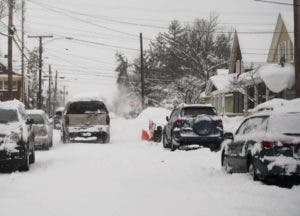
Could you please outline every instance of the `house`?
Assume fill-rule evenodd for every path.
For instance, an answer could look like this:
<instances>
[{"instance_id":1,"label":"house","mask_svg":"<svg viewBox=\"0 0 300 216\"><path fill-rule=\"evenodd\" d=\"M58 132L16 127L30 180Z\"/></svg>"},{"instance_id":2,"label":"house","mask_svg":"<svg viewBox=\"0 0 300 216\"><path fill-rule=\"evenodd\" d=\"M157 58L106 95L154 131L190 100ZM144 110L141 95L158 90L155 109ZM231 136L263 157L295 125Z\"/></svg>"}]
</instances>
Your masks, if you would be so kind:
<instances>
[{"instance_id":1,"label":"house","mask_svg":"<svg viewBox=\"0 0 300 216\"><path fill-rule=\"evenodd\" d=\"M279 14L273 35L261 37L241 34L240 36L236 30L234 34L231 47L230 59L228 63L228 74L218 74L210 78L206 89L202 96L204 97L206 102L212 103L222 113L243 113L261 103L274 98L279 98L290 99L294 97L294 91L295 75L293 63L294 56L294 39L292 34L293 30L293 20L287 16L283 18L282 14ZM265 55L265 53L253 52L249 52L249 50L268 50L265 62L260 62L257 56ZM266 40L271 42L270 47ZM252 48L249 46L257 46Z\"/></svg>"},{"instance_id":2,"label":"house","mask_svg":"<svg viewBox=\"0 0 300 216\"><path fill-rule=\"evenodd\" d=\"M8 73L7 69L5 65L0 63L0 101L5 101L13 98L16 99L21 100L22 84L22 76L14 72L13 71L12 82L12 97L9 97L8 92Z\"/></svg>"}]
</instances>

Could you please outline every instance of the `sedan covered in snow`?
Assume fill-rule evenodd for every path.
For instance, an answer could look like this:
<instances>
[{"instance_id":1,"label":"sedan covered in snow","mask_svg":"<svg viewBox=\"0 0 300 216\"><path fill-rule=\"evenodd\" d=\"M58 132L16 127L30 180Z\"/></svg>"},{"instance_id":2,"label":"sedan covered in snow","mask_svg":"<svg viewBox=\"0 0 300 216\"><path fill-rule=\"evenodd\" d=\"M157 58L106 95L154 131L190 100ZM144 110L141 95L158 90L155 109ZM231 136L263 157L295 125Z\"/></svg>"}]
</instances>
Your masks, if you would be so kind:
<instances>
[{"instance_id":1,"label":"sedan covered in snow","mask_svg":"<svg viewBox=\"0 0 300 216\"><path fill-rule=\"evenodd\" d=\"M254 180L265 179L271 177L295 176L297 180L300 176L300 112L289 112L282 110L284 111L272 112L266 112L254 115L244 120L234 135L231 133L225 133L221 160L222 166L227 172L248 172L252 175Z\"/></svg>"},{"instance_id":2,"label":"sedan covered in snow","mask_svg":"<svg viewBox=\"0 0 300 216\"><path fill-rule=\"evenodd\" d=\"M33 136L31 128L31 121L28 117L25 111L24 106L20 101L14 100L15 101L0 102L0 167L5 168L17 168L23 171L28 171L30 163L35 163L35 154L33 140Z\"/></svg>"},{"instance_id":3,"label":"sedan covered in snow","mask_svg":"<svg viewBox=\"0 0 300 216\"><path fill-rule=\"evenodd\" d=\"M109 143L110 139L110 119L108 111L105 105L102 101L96 100L84 99L69 102L66 106L63 118L62 127L62 140L64 143L72 141L95 141L103 143Z\"/></svg>"},{"instance_id":4,"label":"sedan covered in snow","mask_svg":"<svg viewBox=\"0 0 300 216\"><path fill-rule=\"evenodd\" d=\"M37 148L48 150L53 144L52 140L53 136L53 130L52 125L49 121L44 111L42 110L27 110L27 115L28 113L29 117L33 122L33 126L34 139L35 149L39 149Z\"/></svg>"},{"instance_id":5,"label":"sedan covered in snow","mask_svg":"<svg viewBox=\"0 0 300 216\"><path fill-rule=\"evenodd\" d=\"M174 150L179 147L185 145L198 145L208 147L213 151L220 149L220 145L223 139L223 129L222 120L218 117L216 109L210 105L194 104L196 105L182 105L174 109L170 117L168 116L166 117L167 123L163 130L163 144L165 148L170 148Z\"/></svg>"}]
</instances>

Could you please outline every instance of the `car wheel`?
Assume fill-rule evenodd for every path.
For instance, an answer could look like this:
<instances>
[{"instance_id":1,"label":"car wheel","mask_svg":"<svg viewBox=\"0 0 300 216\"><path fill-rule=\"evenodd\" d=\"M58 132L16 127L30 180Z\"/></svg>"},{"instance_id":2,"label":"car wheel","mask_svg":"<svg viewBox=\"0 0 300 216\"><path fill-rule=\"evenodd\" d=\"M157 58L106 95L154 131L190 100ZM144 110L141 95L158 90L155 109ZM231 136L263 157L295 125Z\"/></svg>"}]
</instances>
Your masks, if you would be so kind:
<instances>
[{"instance_id":1,"label":"car wheel","mask_svg":"<svg viewBox=\"0 0 300 216\"><path fill-rule=\"evenodd\" d=\"M209 145L209 149L212 151L210 152L216 152L220 150L220 144L218 143L212 143Z\"/></svg>"},{"instance_id":2,"label":"car wheel","mask_svg":"<svg viewBox=\"0 0 300 216\"><path fill-rule=\"evenodd\" d=\"M107 144L108 143L110 142L110 136L111 135L107 134L105 135L104 135L103 139L103 143Z\"/></svg>"},{"instance_id":3,"label":"car wheel","mask_svg":"<svg viewBox=\"0 0 300 216\"><path fill-rule=\"evenodd\" d=\"M249 159L248 164L248 171L254 181L258 181L259 179L257 175L256 167L255 166L253 162L253 159Z\"/></svg>"},{"instance_id":4,"label":"car wheel","mask_svg":"<svg viewBox=\"0 0 300 216\"><path fill-rule=\"evenodd\" d=\"M174 151L178 149L178 147L179 146L175 145L174 141L175 142L173 139L173 135L171 135L171 141L170 148L171 146L171 151Z\"/></svg>"},{"instance_id":5,"label":"car wheel","mask_svg":"<svg viewBox=\"0 0 300 216\"><path fill-rule=\"evenodd\" d=\"M26 148L25 153L24 163L19 169L19 171L29 171L30 162L28 150Z\"/></svg>"},{"instance_id":6,"label":"car wheel","mask_svg":"<svg viewBox=\"0 0 300 216\"><path fill-rule=\"evenodd\" d=\"M29 159L30 164L36 163L35 162L35 151L33 148L30 156Z\"/></svg>"},{"instance_id":7,"label":"car wheel","mask_svg":"<svg viewBox=\"0 0 300 216\"><path fill-rule=\"evenodd\" d=\"M165 131L163 133L163 147L166 148L170 148L170 144L167 139L167 137Z\"/></svg>"}]
</instances>

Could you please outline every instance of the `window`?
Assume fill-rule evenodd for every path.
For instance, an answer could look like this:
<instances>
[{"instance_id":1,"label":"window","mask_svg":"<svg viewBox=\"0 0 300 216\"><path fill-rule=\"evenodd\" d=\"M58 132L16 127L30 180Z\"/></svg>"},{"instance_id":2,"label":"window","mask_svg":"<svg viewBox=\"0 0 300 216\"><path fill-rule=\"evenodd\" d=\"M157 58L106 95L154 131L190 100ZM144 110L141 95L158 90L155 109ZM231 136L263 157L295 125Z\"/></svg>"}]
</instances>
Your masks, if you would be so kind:
<instances>
[{"instance_id":1,"label":"window","mask_svg":"<svg viewBox=\"0 0 300 216\"><path fill-rule=\"evenodd\" d=\"M236 133L236 135L240 135L243 134L246 127L249 121L249 119L248 119L244 121L239 128Z\"/></svg>"},{"instance_id":2,"label":"window","mask_svg":"<svg viewBox=\"0 0 300 216\"><path fill-rule=\"evenodd\" d=\"M17 110L9 109L0 109L0 123L17 122L18 120L18 115Z\"/></svg>"},{"instance_id":3,"label":"window","mask_svg":"<svg viewBox=\"0 0 300 216\"><path fill-rule=\"evenodd\" d=\"M195 117L197 117L199 115L204 115L202 114L209 115L213 115L211 116L217 115L217 113L215 109L216 108L210 107L185 107L182 111L182 116Z\"/></svg>"},{"instance_id":4,"label":"window","mask_svg":"<svg viewBox=\"0 0 300 216\"><path fill-rule=\"evenodd\" d=\"M251 118L248 123L244 131L244 134L248 134L256 132L265 131L266 131L266 123L267 117L253 117L255 118Z\"/></svg>"},{"instance_id":5,"label":"window","mask_svg":"<svg viewBox=\"0 0 300 216\"><path fill-rule=\"evenodd\" d=\"M5 80L1 80L0 83L0 91L8 91L8 82L7 80L3 81ZM13 91L17 91L17 82L18 81L14 80L12 82L12 89Z\"/></svg>"},{"instance_id":6,"label":"window","mask_svg":"<svg viewBox=\"0 0 300 216\"><path fill-rule=\"evenodd\" d=\"M45 123L44 120L43 116L38 114L29 114L29 118L33 120L34 124L44 124Z\"/></svg>"},{"instance_id":7,"label":"window","mask_svg":"<svg viewBox=\"0 0 300 216\"><path fill-rule=\"evenodd\" d=\"M67 114L93 114L103 112L107 113L108 112L105 106L102 102L92 101L87 101L85 102L74 102L70 104Z\"/></svg>"}]
</instances>

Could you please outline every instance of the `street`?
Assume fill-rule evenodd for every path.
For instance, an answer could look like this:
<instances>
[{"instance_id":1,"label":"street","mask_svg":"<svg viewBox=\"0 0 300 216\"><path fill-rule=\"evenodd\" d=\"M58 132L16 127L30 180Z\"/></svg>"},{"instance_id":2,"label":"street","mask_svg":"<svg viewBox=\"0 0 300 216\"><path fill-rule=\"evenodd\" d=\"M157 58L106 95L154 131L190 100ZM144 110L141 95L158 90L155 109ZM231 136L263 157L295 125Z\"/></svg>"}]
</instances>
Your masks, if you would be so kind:
<instances>
[{"instance_id":1,"label":"street","mask_svg":"<svg viewBox=\"0 0 300 216\"><path fill-rule=\"evenodd\" d=\"M64 215L160 215L226 215L230 216L247 215L295 215L299 215L300 209L300 186L295 186L291 189L266 185L260 182L254 182L248 174L227 174L221 169L220 160L220 153L212 153L206 148L188 151L180 150L173 152L163 149L162 145L140 141L140 130L144 123L139 120L129 120L116 117L112 119L111 130L112 139L110 144L97 144L83 143L61 144L58 130L55 131L54 146L50 151L36 151L36 163L31 166L30 172L17 172L9 174L0 173L0 215L6 216L29 215L57 216Z\"/></svg>"}]
</instances>

